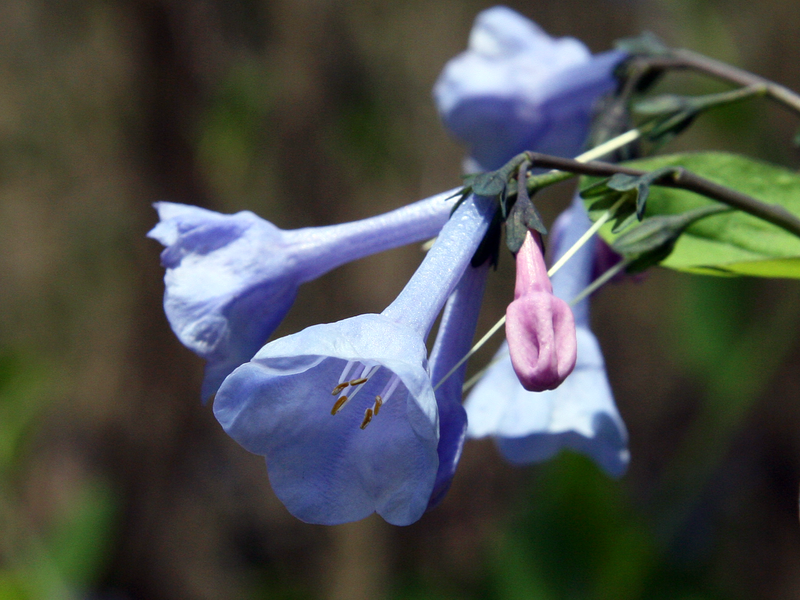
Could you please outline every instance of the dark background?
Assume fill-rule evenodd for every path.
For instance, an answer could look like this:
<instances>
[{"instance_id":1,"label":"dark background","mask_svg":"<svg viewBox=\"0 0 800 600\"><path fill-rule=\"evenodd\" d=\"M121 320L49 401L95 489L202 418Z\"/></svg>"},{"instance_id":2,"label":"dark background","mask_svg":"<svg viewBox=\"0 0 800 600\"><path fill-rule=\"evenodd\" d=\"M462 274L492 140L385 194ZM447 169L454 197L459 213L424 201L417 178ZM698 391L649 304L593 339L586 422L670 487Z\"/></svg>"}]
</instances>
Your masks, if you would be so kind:
<instances>
[{"instance_id":1,"label":"dark background","mask_svg":"<svg viewBox=\"0 0 800 600\"><path fill-rule=\"evenodd\" d=\"M0 5L0 598L217 599L242 598L577 599L791 599L800 597L800 529L796 515L800 474L800 386L798 334L800 289L795 282L700 278L656 269L642 282L611 286L594 301L593 317L620 409L630 431L632 466L621 482L610 481L587 459L568 453L545 465L517 469L504 464L490 441L470 442L448 499L414 526L394 528L376 517L339 527L306 526L289 515L270 490L263 461L230 441L198 398L203 364L172 335L160 306L163 289L158 243L143 237L157 220L151 202L172 199L230 213L248 208L284 228L329 224L376 214L457 185L462 152L439 125L430 90L445 61L464 49L474 15L491 4L465 0L357 1L316 0L228 1L4 0ZM650 29L672 45L690 47L800 90L800 11L795 0L538 1L508 3L555 35L573 35L600 52L619 38ZM397 295L423 254L412 246L344 267L304 288L278 336L318 322L382 310ZM789 144L798 123L779 109L759 101L711 113L673 148L733 149L797 168L799 155ZM511 262L506 254L490 284L479 332L501 316L513 290ZM565 187L541 197L548 224L569 199ZM674 77L674 89L699 92L721 89L691 77ZM474 363L486 362L490 347Z\"/></svg>"}]
</instances>

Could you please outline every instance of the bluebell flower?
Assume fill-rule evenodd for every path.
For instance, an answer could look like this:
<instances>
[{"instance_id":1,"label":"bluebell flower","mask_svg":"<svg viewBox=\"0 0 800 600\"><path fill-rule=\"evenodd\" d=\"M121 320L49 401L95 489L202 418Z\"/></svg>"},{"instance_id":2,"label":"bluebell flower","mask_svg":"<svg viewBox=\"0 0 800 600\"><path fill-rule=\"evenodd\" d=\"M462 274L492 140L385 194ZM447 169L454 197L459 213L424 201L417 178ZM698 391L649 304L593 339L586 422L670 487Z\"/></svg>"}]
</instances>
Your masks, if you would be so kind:
<instances>
[{"instance_id":1,"label":"bluebell flower","mask_svg":"<svg viewBox=\"0 0 800 600\"><path fill-rule=\"evenodd\" d=\"M155 204L161 221L147 234L165 246L160 258L166 270L164 308L172 329L183 344L207 361L201 394L204 401L211 397L228 374L252 357L267 340L291 307L300 284L313 279L347 262L391 248L427 239L436 235L448 218L453 203L448 199L453 192L446 192L379 216L345 224L285 231L247 211L227 215L188 205L163 202Z\"/></svg>"},{"instance_id":2,"label":"bluebell flower","mask_svg":"<svg viewBox=\"0 0 800 600\"><path fill-rule=\"evenodd\" d=\"M477 17L469 38L468 50L450 61L445 67L434 87L434 96L442 119L449 131L468 146L471 156L478 164L469 170L496 170L513 156L526 150L571 157L579 153L586 139L594 105L601 96L613 90L616 84L612 71L627 55L616 50L593 56L583 43L573 38L553 39L534 23L507 7L497 6L481 12Z\"/></svg>"},{"instance_id":3,"label":"bluebell flower","mask_svg":"<svg viewBox=\"0 0 800 600\"><path fill-rule=\"evenodd\" d=\"M458 286L448 300L441 319L435 343L430 356L431 379L436 386L435 393L440 421L440 436L438 447L439 465L433 490L429 503L429 508L435 507L444 497L449 489L461 455L467 431L467 415L462 403L462 390L467 364L463 363L459 368L450 373L469 351L475 331L489 268L489 262L476 269L470 266L466 270Z\"/></svg>"},{"instance_id":4,"label":"bluebell flower","mask_svg":"<svg viewBox=\"0 0 800 600\"><path fill-rule=\"evenodd\" d=\"M611 476L617 477L625 473L629 460L626 429L615 406L598 342L589 329L588 299L584 299L573 308L577 339L577 363L571 375L555 390L536 393L525 391L517 380L505 342L496 356L497 361L487 372L468 397L465 406L469 420L468 437L494 436L503 455L513 463L521 464L546 460L566 447L590 456ZM570 301L591 282L595 244L590 243L583 246L551 279L555 296ZM552 234L556 260L592 225L580 200L576 198L569 209L559 217Z\"/></svg>"},{"instance_id":5,"label":"bluebell flower","mask_svg":"<svg viewBox=\"0 0 800 600\"><path fill-rule=\"evenodd\" d=\"M267 344L256 355L226 378L214 399L214 413L226 432L247 450L264 456L273 490L292 514L309 523L334 524L357 520L376 512L391 524L404 525L418 520L428 506L438 471L439 420L436 400L429 375L425 340L437 316L464 273L493 216L495 204L483 198L469 198L439 232L438 239L400 295L380 314L367 314L330 324L317 325Z\"/></svg>"}]
</instances>

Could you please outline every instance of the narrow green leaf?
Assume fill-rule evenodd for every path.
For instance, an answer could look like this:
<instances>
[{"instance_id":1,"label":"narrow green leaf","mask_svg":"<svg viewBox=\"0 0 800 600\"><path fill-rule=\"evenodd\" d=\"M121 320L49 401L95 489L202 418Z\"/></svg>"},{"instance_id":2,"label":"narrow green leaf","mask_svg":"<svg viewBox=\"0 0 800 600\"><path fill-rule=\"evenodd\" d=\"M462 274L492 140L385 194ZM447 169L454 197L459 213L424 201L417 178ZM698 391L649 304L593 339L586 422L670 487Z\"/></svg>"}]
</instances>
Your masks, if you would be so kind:
<instances>
[{"instance_id":1,"label":"narrow green leaf","mask_svg":"<svg viewBox=\"0 0 800 600\"><path fill-rule=\"evenodd\" d=\"M522 154L516 156L498 170L477 174L472 181L472 190L478 195L490 197L497 196L504 193L512 175L522 162L528 158L523 152Z\"/></svg>"},{"instance_id":2,"label":"narrow green leaf","mask_svg":"<svg viewBox=\"0 0 800 600\"><path fill-rule=\"evenodd\" d=\"M725 206L712 204L677 215L663 215L647 218L639 226L627 231L618 237L613 245L614 250L621 254L631 261L627 269L630 272L638 272L657 264L669 256L674 248L676 242L688 227L702 219L716 214L732 210Z\"/></svg>"}]
</instances>

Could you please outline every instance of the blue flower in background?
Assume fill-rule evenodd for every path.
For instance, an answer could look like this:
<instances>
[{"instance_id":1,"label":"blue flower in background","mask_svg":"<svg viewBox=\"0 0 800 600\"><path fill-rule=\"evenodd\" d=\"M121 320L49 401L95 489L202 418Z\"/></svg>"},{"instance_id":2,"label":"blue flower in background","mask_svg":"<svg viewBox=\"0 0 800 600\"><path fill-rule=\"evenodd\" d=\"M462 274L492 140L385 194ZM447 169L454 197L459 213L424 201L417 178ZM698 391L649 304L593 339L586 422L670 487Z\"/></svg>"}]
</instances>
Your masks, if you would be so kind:
<instances>
[{"instance_id":1,"label":"blue flower in background","mask_svg":"<svg viewBox=\"0 0 800 600\"><path fill-rule=\"evenodd\" d=\"M391 524L404 525L418 520L428 506L437 477L439 462L438 448L440 435L437 402L428 372L426 338L436 318L467 267L493 216L495 204L483 198L468 198L444 226L434 246L397 299L380 315L363 315L331 324L317 325L267 344L249 361L227 377L216 395L213 412L227 433L249 451L265 456L272 489L292 514L308 523L335 524L358 520L376 511Z\"/></svg>"},{"instance_id":2,"label":"blue flower in background","mask_svg":"<svg viewBox=\"0 0 800 600\"><path fill-rule=\"evenodd\" d=\"M448 129L469 148L470 155L479 164L473 170L496 170L513 156L526 150L571 157L579 153L585 142L595 101L615 88L614 69L627 55L616 50L593 56L581 42L572 38L553 39L534 23L509 8L498 6L481 12L477 17L470 35L468 50L450 61L445 67L434 87L434 96L442 119Z\"/></svg>"},{"instance_id":3,"label":"blue flower in background","mask_svg":"<svg viewBox=\"0 0 800 600\"><path fill-rule=\"evenodd\" d=\"M525 391L517 380L505 342L496 356L498 362L491 367L468 397L465 406L469 421L468 436L475 438L494 436L503 455L512 462L521 464L546 460L566 447L590 456L611 476L618 477L624 473L628 465L627 432L614 403L599 345L589 328L588 298L573 307L577 337L577 362L574 370L557 389L539 393ZM556 296L569 301L591 282L595 244L590 243L583 246L552 278L553 289ZM580 199L576 198L569 209L560 216L553 228L555 259L564 253L590 227L591 223Z\"/></svg>"},{"instance_id":4,"label":"blue flower in background","mask_svg":"<svg viewBox=\"0 0 800 600\"><path fill-rule=\"evenodd\" d=\"M299 286L347 262L391 248L427 239L436 235L447 220L453 205L451 192L445 192L380 216L340 225L285 231L247 211L226 215L193 206L164 202L155 204L161 220L147 235L166 246L161 255L162 266L166 267L164 308L172 329L183 344L208 362L201 393L204 402L212 396L227 375L254 355L280 323L293 303Z\"/></svg>"}]
</instances>

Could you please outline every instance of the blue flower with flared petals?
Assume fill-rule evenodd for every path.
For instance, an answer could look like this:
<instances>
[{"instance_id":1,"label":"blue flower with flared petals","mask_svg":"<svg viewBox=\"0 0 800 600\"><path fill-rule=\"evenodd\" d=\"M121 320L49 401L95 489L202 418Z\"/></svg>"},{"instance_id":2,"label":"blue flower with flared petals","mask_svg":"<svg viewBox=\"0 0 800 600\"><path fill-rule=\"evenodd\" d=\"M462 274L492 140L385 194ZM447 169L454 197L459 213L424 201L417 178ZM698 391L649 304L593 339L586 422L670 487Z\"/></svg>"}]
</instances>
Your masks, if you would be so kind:
<instances>
[{"instance_id":1,"label":"blue flower with flared petals","mask_svg":"<svg viewBox=\"0 0 800 600\"><path fill-rule=\"evenodd\" d=\"M438 472L439 419L436 399L429 375L425 339L449 295L455 289L487 229L496 205L484 198L472 198L463 203L440 232L436 242L398 298L379 315L363 315L335 323L314 326L267 344L247 363L236 369L222 384L214 402L214 413L226 432L249 451L265 456L272 488L293 515L310 523L333 524L357 520L376 512L392 524L405 525L419 519L428 505Z\"/></svg>"},{"instance_id":2,"label":"blue flower with flared petals","mask_svg":"<svg viewBox=\"0 0 800 600\"><path fill-rule=\"evenodd\" d=\"M513 156L526 150L571 157L578 154L586 140L594 105L601 96L613 90L616 84L612 73L626 55L618 50L593 56L581 42L572 38L553 39L534 23L507 7L497 6L481 12L477 17L469 38L468 50L447 63L434 87L434 96L442 119L449 131L468 146L471 156L482 170L497 169Z\"/></svg>"}]
</instances>

